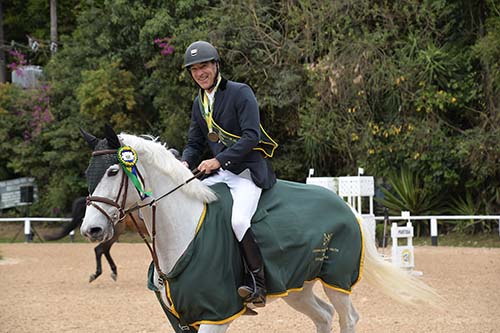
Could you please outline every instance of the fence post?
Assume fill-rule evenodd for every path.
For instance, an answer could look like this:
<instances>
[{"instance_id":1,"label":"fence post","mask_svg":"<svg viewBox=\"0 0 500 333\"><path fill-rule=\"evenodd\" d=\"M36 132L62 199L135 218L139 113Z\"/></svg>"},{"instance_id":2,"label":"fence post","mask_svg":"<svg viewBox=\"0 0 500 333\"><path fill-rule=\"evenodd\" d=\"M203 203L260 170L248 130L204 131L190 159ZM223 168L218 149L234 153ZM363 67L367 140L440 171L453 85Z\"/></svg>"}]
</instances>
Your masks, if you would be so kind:
<instances>
[{"instance_id":1,"label":"fence post","mask_svg":"<svg viewBox=\"0 0 500 333\"><path fill-rule=\"evenodd\" d=\"M32 241L33 237L32 233L31 232L31 220L28 218L26 218L24 222L24 229L25 239L25 243L29 243Z\"/></svg>"},{"instance_id":2,"label":"fence post","mask_svg":"<svg viewBox=\"0 0 500 333\"><path fill-rule=\"evenodd\" d=\"M387 245L387 226L389 222L389 219L388 210L385 206L384 211L384 220L383 231L382 244L382 248L385 248Z\"/></svg>"},{"instance_id":3,"label":"fence post","mask_svg":"<svg viewBox=\"0 0 500 333\"><path fill-rule=\"evenodd\" d=\"M431 240L431 245L433 246L437 246L438 244L438 234L437 219L435 218L431 218L430 224Z\"/></svg>"}]
</instances>

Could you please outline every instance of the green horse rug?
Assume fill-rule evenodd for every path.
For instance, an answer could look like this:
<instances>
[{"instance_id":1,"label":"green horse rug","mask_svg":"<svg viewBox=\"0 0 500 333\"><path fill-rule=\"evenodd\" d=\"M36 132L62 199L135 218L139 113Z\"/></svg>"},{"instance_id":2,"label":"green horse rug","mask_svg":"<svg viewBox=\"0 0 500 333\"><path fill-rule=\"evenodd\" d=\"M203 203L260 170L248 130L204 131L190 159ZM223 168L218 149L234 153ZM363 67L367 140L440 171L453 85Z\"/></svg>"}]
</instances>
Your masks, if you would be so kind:
<instances>
[{"instance_id":1,"label":"green horse rug","mask_svg":"<svg viewBox=\"0 0 500 333\"><path fill-rule=\"evenodd\" d=\"M280 297L301 289L306 281L320 280L327 287L350 294L352 288L361 278L363 255L363 239L360 223L344 200L330 190L317 186L279 180L271 189L263 191L258 208L252 220L252 230L263 254L268 297ZM158 290L153 283L153 265L150 266L148 287L155 291L166 314L176 332L196 332L201 323L223 324L245 313L246 307L237 293L237 288L243 283L244 269L238 244L231 227L231 216L232 198L226 184L217 184L212 187L220 199L207 205L196 235L184 253L167 276L166 293L172 307L167 307L162 301Z\"/></svg>"}]
</instances>

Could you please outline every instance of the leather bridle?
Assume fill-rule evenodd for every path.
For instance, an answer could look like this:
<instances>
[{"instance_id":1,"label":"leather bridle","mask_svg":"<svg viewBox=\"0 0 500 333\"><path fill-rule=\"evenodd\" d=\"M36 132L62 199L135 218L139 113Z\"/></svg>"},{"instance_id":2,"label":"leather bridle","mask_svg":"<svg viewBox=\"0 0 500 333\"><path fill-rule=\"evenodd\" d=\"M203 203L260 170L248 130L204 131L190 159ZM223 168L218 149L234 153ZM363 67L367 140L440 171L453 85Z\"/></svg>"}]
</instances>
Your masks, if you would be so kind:
<instances>
[{"instance_id":1,"label":"leather bridle","mask_svg":"<svg viewBox=\"0 0 500 333\"><path fill-rule=\"evenodd\" d=\"M177 186L168 192L149 202L143 204L135 203L132 207L125 209L128 191L128 178L124 171L120 182L120 188L115 200L112 200L105 197L95 196L88 196L86 200L87 206L91 205L101 212L107 219L113 228L117 223L122 222L126 215L129 215L136 228L138 233L147 246L152 256L153 262L159 277L159 283L164 284L167 279L167 275L160 269L155 243L156 239L156 202L167 196L196 178L204 174L204 172L197 171L193 176L183 183ZM132 212L149 205L152 209L152 215L151 246L147 238L141 230ZM100 206L95 202L98 202L110 205L116 208L117 212L111 216ZM92 156L96 156L110 154L115 154L119 151L116 149L106 149L92 152ZM137 169L137 173L142 183L144 183L144 179ZM141 216L139 216L143 223L144 222Z\"/></svg>"}]
</instances>

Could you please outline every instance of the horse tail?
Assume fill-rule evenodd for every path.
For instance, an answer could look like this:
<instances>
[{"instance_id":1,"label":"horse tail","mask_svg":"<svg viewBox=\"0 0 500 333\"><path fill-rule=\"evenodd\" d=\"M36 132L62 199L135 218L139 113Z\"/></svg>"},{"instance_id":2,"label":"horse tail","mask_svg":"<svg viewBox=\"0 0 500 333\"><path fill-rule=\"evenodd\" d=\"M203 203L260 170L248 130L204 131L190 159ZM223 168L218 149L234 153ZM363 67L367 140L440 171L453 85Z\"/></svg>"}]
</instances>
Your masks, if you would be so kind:
<instances>
[{"instance_id":1,"label":"horse tail","mask_svg":"<svg viewBox=\"0 0 500 333\"><path fill-rule=\"evenodd\" d=\"M75 199L72 205L72 219L70 223L66 224L58 231L53 234L44 235L44 240L51 241L58 240L66 236L73 230L79 226L83 220L85 214L86 208L86 197L80 197Z\"/></svg>"},{"instance_id":2,"label":"horse tail","mask_svg":"<svg viewBox=\"0 0 500 333\"><path fill-rule=\"evenodd\" d=\"M386 295L399 302L412 305L416 305L422 303L438 308L442 307L443 298L430 286L410 273L384 260L375 245L375 241L371 231L366 223L362 223L362 216L353 210L358 220L363 227L364 251L363 277L369 284L381 291Z\"/></svg>"}]
</instances>

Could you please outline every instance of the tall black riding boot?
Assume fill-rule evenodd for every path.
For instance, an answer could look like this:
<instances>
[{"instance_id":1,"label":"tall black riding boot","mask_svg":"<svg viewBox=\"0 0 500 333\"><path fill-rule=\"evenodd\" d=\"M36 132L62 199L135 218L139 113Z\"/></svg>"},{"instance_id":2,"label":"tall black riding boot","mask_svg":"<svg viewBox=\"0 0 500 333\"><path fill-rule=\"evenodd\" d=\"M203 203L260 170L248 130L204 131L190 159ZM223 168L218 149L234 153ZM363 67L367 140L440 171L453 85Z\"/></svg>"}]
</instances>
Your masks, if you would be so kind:
<instances>
[{"instance_id":1,"label":"tall black riding boot","mask_svg":"<svg viewBox=\"0 0 500 333\"><path fill-rule=\"evenodd\" d=\"M244 284L238 288L238 294L243 298L246 303L252 303L257 307L264 307L266 300L266 290L264 270L263 262L261 253L251 229L248 229L240 243L240 247L244 261L246 265L246 274Z\"/></svg>"}]
</instances>

